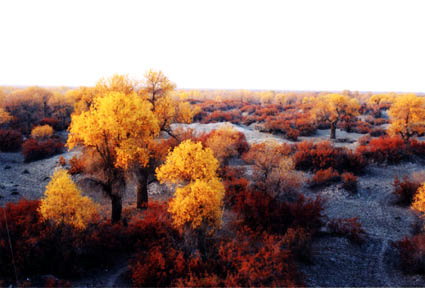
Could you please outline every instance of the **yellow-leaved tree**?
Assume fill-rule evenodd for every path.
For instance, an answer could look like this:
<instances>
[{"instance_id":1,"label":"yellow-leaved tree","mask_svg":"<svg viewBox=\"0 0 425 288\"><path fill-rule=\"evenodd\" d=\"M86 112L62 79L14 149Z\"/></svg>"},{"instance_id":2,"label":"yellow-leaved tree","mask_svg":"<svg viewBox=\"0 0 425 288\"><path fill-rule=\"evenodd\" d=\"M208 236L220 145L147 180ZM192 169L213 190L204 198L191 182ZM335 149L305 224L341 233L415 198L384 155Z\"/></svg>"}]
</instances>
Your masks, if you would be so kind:
<instances>
[{"instance_id":1,"label":"yellow-leaved tree","mask_svg":"<svg viewBox=\"0 0 425 288\"><path fill-rule=\"evenodd\" d=\"M45 191L44 196L41 200L39 211L43 219L51 221L56 224L65 224L70 225L78 229L83 229L96 218L98 211L97 205L87 196L83 196L80 190L65 169L58 169L54 174Z\"/></svg>"},{"instance_id":2,"label":"yellow-leaved tree","mask_svg":"<svg viewBox=\"0 0 425 288\"><path fill-rule=\"evenodd\" d=\"M394 100L396 96L392 93L385 93L383 94L375 94L370 97L367 101L367 105L371 108L377 118L381 116L381 109L386 107L386 106L391 104Z\"/></svg>"},{"instance_id":3,"label":"yellow-leaved tree","mask_svg":"<svg viewBox=\"0 0 425 288\"><path fill-rule=\"evenodd\" d=\"M414 197L411 207L415 210L419 212L420 212L422 217L425 215L425 184L422 184L418 189Z\"/></svg>"},{"instance_id":4,"label":"yellow-leaved tree","mask_svg":"<svg viewBox=\"0 0 425 288\"><path fill-rule=\"evenodd\" d=\"M79 145L84 146L96 159L96 165L92 165L94 169L91 174L95 176L91 181L100 186L111 199L112 203L112 223L121 220L122 202L122 192L125 187L124 173L134 165L147 166L150 158L149 145L159 133L158 121L152 111L152 106L149 102L144 100L135 93L127 94L120 92L106 92L101 96L95 98L89 110L73 116L69 130L70 134L68 138L67 146L71 149Z\"/></svg>"},{"instance_id":5,"label":"yellow-leaved tree","mask_svg":"<svg viewBox=\"0 0 425 288\"><path fill-rule=\"evenodd\" d=\"M221 226L223 200L225 189L217 174L219 163L209 148L204 148L200 142L193 142L190 140L185 140L168 155L164 164L160 167L156 169L158 180L162 183L173 183L178 185L174 198L170 201L169 210L173 217L173 223L178 228L182 228L186 232L196 232L198 236L198 247L202 252L204 248L204 239L205 233L211 233Z\"/></svg>"},{"instance_id":6,"label":"yellow-leaved tree","mask_svg":"<svg viewBox=\"0 0 425 288\"><path fill-rule=\"evenodd\" d=\"M360 106L359 102L354 98L344 95L333 93L317 97L312 110L313 115L317 120L325 123L330 124L331 131L330 135L330 139L336 139L336 130L338 122L343 118L348 120L358 115Z\"/></svg>"},{"instance_id":7,"label":"yellow-leaved tree","mask_svg":"<svg viewBox=\"0 0 425 288\"><path fill-rule=\"evenodd\" d=\"M396 97L394 101L389 110L389 115L391 120L391 124L389 128L390 134L395 135L400 135L406 142L412 137L425 132L425 97L420 97L414 94L403 94Z\"/></svg>"},{"instance_id":8,"label":"yellow-leaved tree","mask_svg":"<svg viewBox=\"0 0 425 288\"><path fill-rule=\"evenodd\" d=\"M4 109L0 107L0 125L1 125L5 123L6 123L12 119L12 118L9 113L4 110Z\"/></svg>"},{"instance_id":9,"label":"yellow-leaved tree","mask_svg":"<svg viewBox=\"0 0 425 288\"><path fill-rule=\"evenodd\" d=\"M140 96L148 101L152 104L152 110L158 122L159 129L172 137L176 138L171 128L171 123L190 123L198 110L192 109L189 102L180 101L179 99L172 99L172 93L176 86L160 71L149 70L145 75L140 88L138 92ZM136 170L136 175L138 179L137 192L137 208L143 208L147 207L148 199L148 178L153 175L158 162L157 159L151 158L147 166L139 166ZM153 156L156 154L150 154Z\"/></svg>"},{"instance_id":10,"label":"yellow-leaved tree","mask_svg":"<svg viewBox=\"0 0 425 288\"><path fill-rule=\"evenodd\" d=\"M150 70L145 74L145 79L141 81L132 80L127 75L113 75L112 77L102 79L97 83L96 87L82 87L69 93L68 97L74 99L75 103L75 111L74 116L89 111L96 102L98 98L102 98L109 93L120 93L133 99L136 94L140 101L150 104L148 115L153 116L156 122L155 137L159 135L158 131L163 131L174 137L171 127L171 123L190 123L197 110L191 108L190 103L176 100L171 96L175 86L162 72ZM156 147L160 146L162 140L156 138L153 144L151 140L149 145L143 145L144 154L141 161L135 157L131 157L126 160L126 170L130 167L137 177L138 184L136 189L137 195L137 208L143 208L147 207L148 199L148 179L153 178L155 169L158 163L155 151ZM141 153L141 149L136 149L133 144L134 151L129 154L133 154ZM137 122L132 123L126 122L129 127L137 127ZM128 120L135 120L131 116ZM127 127L122 131L129 131ZM128 150L124 154L128 155Z\"/></svg>"},{"instance_id":11,"label":"yellow-leaved tree","mask_svg":"<svg viewBox=\"0 0 425 288\"><path fill-rule=\"evenodd\" d=\"M49 125L43 125L41 126L37 126L32 129L31 133L31 137L35 138L36 139L44 139L48 138L52 136L54 132L53 128Z\"/></svg>"}]
</instances>

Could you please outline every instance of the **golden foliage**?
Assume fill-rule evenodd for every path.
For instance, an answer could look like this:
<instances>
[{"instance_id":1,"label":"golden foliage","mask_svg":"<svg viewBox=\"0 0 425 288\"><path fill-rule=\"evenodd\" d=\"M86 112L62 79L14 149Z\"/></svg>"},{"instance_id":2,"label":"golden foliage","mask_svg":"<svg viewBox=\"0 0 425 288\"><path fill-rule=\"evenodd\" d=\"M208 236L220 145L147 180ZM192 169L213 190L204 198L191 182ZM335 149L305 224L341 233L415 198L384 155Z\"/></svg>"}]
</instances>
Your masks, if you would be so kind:
<instances>
[{"instance_id":1,"label":"golden foliage","mask_svg":"<svg viewBox=\"0 0 425 288\"><path fill-rule=\"evenodd\" d=\"M422 134L425 130L425 98L417 96L414 94L404 94L398 96L393 103L390 108L389 113L391 120L391 125L389 129L389 133L393 135L399 134L404 140L408 140L411 137L415 135Z\"/></svg>"},{"instance_id":2,"label":"golden foliage","mask_svg":"<svg viewBox=\"0 0 425 288\"><path fill-rule=\"evenodd\" d=\"M195 143L190 140L186 140L174 149L167 157L164 165L156 169L157 178L161 183L166 182L184 185L187 185L176 189L175 197L170 202L169 210L173 217L174 224L179 228L184 227L187 223L193 230L198 228L205 229L204 224L213 231L221 225L222 211L222 203L224 195L224 187L217 176L217 170L219 166L218 160L214 158L213 152L208 148L203 148L200 142Z\"/></svg>"},{"instance_id":3,"label":"golden foliage","mask_svg":"<svg viewBox=\"0 0 425 288\"><path fill-rule=\"evenodd\" d=\"M6 123L12 119L12 118L9 113L4 110L4 109L0 107L0 125Z\"/></svg>"},{"instance_id":4,"label":"golden foliage","mask_svg":"<svg viewBox=\"0 0 425 288\"><path fill-rule=\"evenodd\" d=\"M220 227L222 216L222 202L225 190L223 184L216 178L209 180L197 180L181 188L177 188L174 196L169 205L169 211L173 216L174 225L177 227L183 227L187 224L190 224L192 229L195 229L205 224L214 229L216 227Z\"/></svg>"},{"instance_id":5,"label":"golden foliage","mask_svg":"<svg viewBox=\"0 0 425 288\"><path fill-rule=\"evenodd\" d=\"M93 103L89 110L77 115L73 115L71 124L69 129L70 133L67 144L67 146L71 149L80 144L89 147L94 148L100 155L105 162L112 161L115 167L128 168L130 164L137 163L145 167L148 163L150 154L148 147L153 138L158 135L159 131L158 121L151 110L151 104L144 100L134 93L127 95L121 92L107 92L104 96L95 98Z\"/></svg>"},{"instance_id":6,"label":"golden foliage","mask_svg":"<svg viewBox=\"0 0 425 288\"><path fill-rule=\"evenodd\" d=\"M88 224L94 220L97 214L97 205L88 197L82 196L81 192L73 181L69 174L63 169L59 169L54 174L46 189L45 194L41 202L39 211L43 219L51 221L56 224L67 224L79 229L84 229Z\"/></svg>"},{"instance_id":7,"label":"golden foliage","mask_svg":"<svg viewBox=\"0 0 425 288\"><path fill-rule=\"evenodd\" d=\"M209 137L205 140L205 146L209 148L213 151L214 155L219 161L223 163L227 158L238 156L241 142L244 140L243 134L237 131L231 126L226 126L219 129L213 131Z\"/></svg>"},{"instance_id":8,"label":"golden foliage","mask_svg":"<svg viewBox=\"0 0 425 288\"><path fill-rule=\"evenodd\" d=\"M333 93L318 97L314 103L313 114L319 121L323 121L331 123L339 120L343 116L356 116L360 113L358 111L360 107L359 101L348 96Z\"/></svg>"},{"instance_id":9,"label":"golden foliage","mask_svg":"<svg viewBox=\"0 0 425 288\"><path fill-rule=\"evenodd\" d=\"M412 208L417 211L423 213L425 213L425 184L423 184L423 185L419 187L414 197L412 204Z\"/></svg>"},{"instance_id":10,"label":"golden foliage","mask_svg":"<svg viewBox=\"0 0 425 288\"><path fill-rule=\"evenodd\" d=\"M171 152L167 157L164 165L156 169L157 178L161 183L168 182L176 184L179 183L185 183L197 180L210 180L217 177L217 170L219 167L219 161L215 158L211 149L207 148L203 148L201 142L193 142L189 140L184 141Z\"/></svg>"},{"instance_id":11,"label":"golden foliage","mask_svg":"<svg viewBox=\"0 0 425 288\"><path fill-rule=\"evenodd\" d=\"M175 85L160 71L149 70L145 75L145 78L143 82L143 87L140 91L140 94L146 98L153 106L153 110L156 111L156 104L158 100L167 96L170 96L170 92L174 91Z\"/></svg>"},{"instance_id":12,"label":"golden foliage","mask_svg":"<svg viewBox=\"0 0 425 288\"><path fill-rule=\"evenodd\" d=\"M375 94L370 97L367 101L367 104L370 106L375 107L379 109L384 104L390 104L394 101L395 97L396 96L390 93L386 93L388 94Z\"/></svg>"},{"instance_id":13,"label":"golden foliage","mask_svg":"<svg viewBox=\"0 0 425 288\"><path fill-rule=\"evenodd\" d=\"M31 133L31 137L32 137L36 139L44 139L48 138L52 136L54 132L53 128L49 125L43 125L41 126L37 126L32 129Z\"/></svg>"}]
</instances>

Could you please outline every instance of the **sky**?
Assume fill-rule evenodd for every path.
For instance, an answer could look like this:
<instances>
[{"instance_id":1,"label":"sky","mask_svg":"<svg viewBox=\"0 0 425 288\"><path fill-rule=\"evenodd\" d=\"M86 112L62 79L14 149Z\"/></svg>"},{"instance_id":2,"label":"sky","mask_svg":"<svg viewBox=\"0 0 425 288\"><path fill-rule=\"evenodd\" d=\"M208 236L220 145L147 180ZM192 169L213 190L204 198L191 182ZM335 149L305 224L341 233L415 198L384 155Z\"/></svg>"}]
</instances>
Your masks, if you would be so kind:
<instances>
[{"instance_id":1,"label":"sky","mask_svg":"<svg viewBox=\"0 0 425 288\"><path fill-rule=\"evenodd\" d=\"M425 1L403 0L311 0L274 1L200 0L111 1L103 0L43 1L0 0L0 85L78 86L95 84L99 78L121 73L140 80L148 69L161 70L180 88L300 90L337 90L425 92L425 26L424 15Z\"/></svg>"}]
</instances>

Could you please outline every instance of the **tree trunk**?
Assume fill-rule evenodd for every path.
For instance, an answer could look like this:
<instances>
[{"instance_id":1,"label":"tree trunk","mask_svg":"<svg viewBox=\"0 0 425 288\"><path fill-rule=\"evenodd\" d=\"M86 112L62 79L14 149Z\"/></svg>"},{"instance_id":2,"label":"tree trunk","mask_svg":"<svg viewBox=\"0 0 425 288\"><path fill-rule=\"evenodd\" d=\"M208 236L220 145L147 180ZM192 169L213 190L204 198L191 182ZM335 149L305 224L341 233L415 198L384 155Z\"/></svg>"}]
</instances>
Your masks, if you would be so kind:
<instances>
[{"instance_id":1,"label":"tree trunk","mask_svg":"<svg viewBox=\"0 0 425 288\"><path fill-rule=\"evenodd\" d=\"M334 122L331 122L331 128L330 135L330 139L336 139L336 124L338 123Z\"/></svg>"},{"instance_id":2,"label":"tree trunk","mask_svg":"<svg viewBox=\"0 0 425 288\"><path fill-rule=\"evenodd\" d=\"M122 208L122 197L117 195L111 195L112 211L112 220L111 218L112 223L117 223L121 220Z\"/></svg>"},{"instance_id":3,"label":"tree trunk","mask_svg":"<svg viewBox=\"0 0 425 288\"><path fill-rule=\"evenodd\" d=\"M148 205L148 177L149 175L147 169L141 168L138 172L137 198L137 208L140 209L146 209Z\"/></svg>"}]
</instances>

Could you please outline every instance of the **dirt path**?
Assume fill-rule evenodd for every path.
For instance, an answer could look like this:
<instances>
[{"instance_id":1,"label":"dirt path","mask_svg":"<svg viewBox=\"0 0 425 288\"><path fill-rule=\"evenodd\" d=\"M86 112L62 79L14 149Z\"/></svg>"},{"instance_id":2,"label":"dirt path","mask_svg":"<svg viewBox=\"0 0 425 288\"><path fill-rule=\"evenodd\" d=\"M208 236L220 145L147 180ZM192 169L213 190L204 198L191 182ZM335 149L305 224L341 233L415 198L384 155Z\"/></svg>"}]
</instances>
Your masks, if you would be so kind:
<instances>
[{"instance_id":1,"label":"dirt path","mask_svg":"<svg viewBox=\"0 0 425 288\"><path fill-rule=\"evenodd\" d=\"M420 276L409 276L402 273L397 267L398 263L397 254L391 243L412 234L412 227L416 221L416 216L408 209L394 205L395 198L392 194L393 188L392 184L395 176L400 176L424 170L424 166L417 163L405 163L397 166L380 167L372 165L363 176L359 178L359 190L357 195L351 195L338 185L334 185L316 192L306 191L310 196L319 195L328 199L325 212L329 218L345 218L358 217L368 235L367 240L361 245L354 244L343 238L327 236L316 239L313 244L314 265L302 265L301 270L306 274L308 286L334 287L339 286L388 286L425 286L425 279Z\"/></svg>"}]
</instances>

